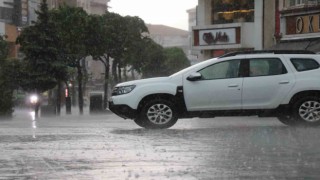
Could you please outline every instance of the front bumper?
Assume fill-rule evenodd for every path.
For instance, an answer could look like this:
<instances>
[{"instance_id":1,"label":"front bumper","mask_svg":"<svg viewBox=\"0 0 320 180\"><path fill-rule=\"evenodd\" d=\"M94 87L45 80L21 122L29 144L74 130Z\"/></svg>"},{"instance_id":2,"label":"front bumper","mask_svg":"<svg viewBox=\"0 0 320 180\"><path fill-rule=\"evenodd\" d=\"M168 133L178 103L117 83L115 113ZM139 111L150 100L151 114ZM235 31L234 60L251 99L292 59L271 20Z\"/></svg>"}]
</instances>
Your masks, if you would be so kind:
<instances>
[{"instance_id":1,"label":"front bumper","mask_svg":"<svg viewBox=\"0 0 320 180\"><path fill-rule=\"evenodd\" d=\"M135 119L137 115L137 111L126 105L116 105L111 101L109 101L109 108L112 112L121 117L125 119Z\"/></svg>"}]
</instances>

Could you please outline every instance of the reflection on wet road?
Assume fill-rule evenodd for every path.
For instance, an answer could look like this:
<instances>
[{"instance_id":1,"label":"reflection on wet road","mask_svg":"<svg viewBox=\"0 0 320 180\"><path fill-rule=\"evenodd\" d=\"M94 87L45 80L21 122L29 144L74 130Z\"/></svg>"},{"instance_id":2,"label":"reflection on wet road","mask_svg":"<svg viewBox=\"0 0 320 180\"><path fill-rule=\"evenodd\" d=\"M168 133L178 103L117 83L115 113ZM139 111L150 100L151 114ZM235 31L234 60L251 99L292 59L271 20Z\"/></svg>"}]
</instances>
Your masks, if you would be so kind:
<instances>
[{"instance_id":1,"label":"reflection on wet road","mask_svg":"<svg viewBox=\"0 0 320 180\"><path fill-rule=\"evenodd\" d=\"M320 179L320 157L319 153L320 145L320 133L319 128L292 128L281 125L274 119L257 119L253 117L239 118L193 119L181 120L169 130L147 130L138 128L133 122L122 120L110 114L108 115L86 116L51 118L41 118L36 121L37 125L32 125L33 121L18 117L12 120L0 121L0 179L157 179L240 179Z\"/></svg>"}]
</instances>

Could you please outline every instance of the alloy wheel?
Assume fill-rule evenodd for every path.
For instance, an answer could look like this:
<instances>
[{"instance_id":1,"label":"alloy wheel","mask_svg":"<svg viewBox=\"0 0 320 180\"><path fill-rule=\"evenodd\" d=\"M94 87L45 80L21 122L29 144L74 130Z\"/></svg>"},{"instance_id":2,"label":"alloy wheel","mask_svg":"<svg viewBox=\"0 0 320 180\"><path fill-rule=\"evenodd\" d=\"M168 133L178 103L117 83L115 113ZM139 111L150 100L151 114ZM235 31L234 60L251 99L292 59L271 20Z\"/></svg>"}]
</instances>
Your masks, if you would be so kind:
<instances>
[{"instance_id":1,"label":"alloy wheel","mask_svg":"<svg viewBox=\"0 0 320 180\"><path fill-rule=\"evenodd\" d=\"M302 119L308 122L315 122L320 121L320 103L317 101L305 101L304 104L303 102L299 108L299 114Z\"/></svg>"},{"instance_id":2,"label":"alloy wheel","mask_svg":"<svg viewBox=\"0 0 320 180\"><path fill-rule=\"evenodd\" d=\"M147 112L147 117L152 123L160 125L165 124L171 121L172 119L173 113L172 109L168 106L164 104L155 104L151 106L150 107Z\"/></svg>"}]
</instances>

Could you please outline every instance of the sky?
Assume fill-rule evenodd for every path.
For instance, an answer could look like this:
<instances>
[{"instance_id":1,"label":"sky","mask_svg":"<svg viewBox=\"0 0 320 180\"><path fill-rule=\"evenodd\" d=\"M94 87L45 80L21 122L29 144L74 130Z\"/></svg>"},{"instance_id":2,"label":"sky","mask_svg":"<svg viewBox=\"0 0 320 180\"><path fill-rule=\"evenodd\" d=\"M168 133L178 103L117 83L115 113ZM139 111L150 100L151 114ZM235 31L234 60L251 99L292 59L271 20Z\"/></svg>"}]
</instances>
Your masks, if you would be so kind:
<instances>
[{"instance_id":1,"label":"sky","mask_svg":"<svg viewBox=\"0 0 320 180\"><path fill-rule=\"evenodd\" d=\"M188 30L188 15L186 11L197 6L198 0L111 0L108 4L110 6L109 11L112 12L117 13L123 16L129 15L130 16L137 16L144 20L145 24L164 25L185 30Z\"/></svg>"}]
</instances>

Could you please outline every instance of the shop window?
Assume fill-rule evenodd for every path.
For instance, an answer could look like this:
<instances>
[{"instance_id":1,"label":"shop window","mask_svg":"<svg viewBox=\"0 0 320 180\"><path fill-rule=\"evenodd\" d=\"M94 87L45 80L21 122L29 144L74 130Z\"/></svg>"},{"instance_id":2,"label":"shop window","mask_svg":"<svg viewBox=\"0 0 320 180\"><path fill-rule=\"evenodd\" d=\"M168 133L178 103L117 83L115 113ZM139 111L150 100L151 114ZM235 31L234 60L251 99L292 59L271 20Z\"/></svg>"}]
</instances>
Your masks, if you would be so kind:
<instances>
[{"instance_id":1,"label":"shop window","mask_svg":"<svg viewBox=\"0 0 320 180\"><path fill-rule=\"evenodd\" d=\"M294 6L309 5L318 5L320 2L320 0L290 0L289 3L289 4L291 7Z\"/></svg>"},{"instance_id":2,"label":"shop window","mask_svg":"<svg viewBox=\"0 0 320 180\"><path fill-rule=\"evenodd\" d=\"M301 5L305 4L305 0L296 0L296 5Z\"/></svg>"},{"instance_id":3,"label":"shop window","mask_svg":"<svg viewBox=\"0 0 320 180\"><path fill-rule=\"evenodd\" d=\"M212 14L212 24L224 24L228 23L247 22L254 22L254 0L212 0L211 2Z\"/></svg>"}]
</instances>

